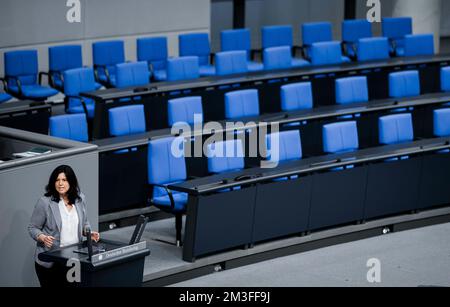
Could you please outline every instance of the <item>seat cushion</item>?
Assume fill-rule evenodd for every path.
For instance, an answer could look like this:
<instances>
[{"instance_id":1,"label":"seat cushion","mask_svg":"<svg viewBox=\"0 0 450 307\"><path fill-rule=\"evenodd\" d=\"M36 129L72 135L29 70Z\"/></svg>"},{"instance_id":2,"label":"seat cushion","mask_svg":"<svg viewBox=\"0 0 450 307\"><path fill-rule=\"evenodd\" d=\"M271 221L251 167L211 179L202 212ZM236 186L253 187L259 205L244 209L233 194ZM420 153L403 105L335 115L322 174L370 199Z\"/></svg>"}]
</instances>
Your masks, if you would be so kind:
<instances>
[{"instance_id":1,"label":"seat cushion","mask_svg":"<svg viewBox=\"0 0 450 307\"><path fill-rule=\"evenodd\" d=\"M0 93L0 103L6 102L7 101L11 99L12 98L9 94L5 93Z\"/></svg>"},{"instance_id":2,"label":"seat cushion","mask_svg":"<svg viewBox=\"0 0 450 307\"><path fill-rule=\"evenodd\" d=\"M183 212L186 210L186 206L188 198L188 195L185 193L181 193L173 192L172 194L175 204L175 209L170 211L173 212ZM167 211L171 209L171 204L170 199L168 195L164 196L161 196L153 198L153 203L159 207L167 207Z\"/></svg>"},{"instance_id":3,"label":"seat cushion","mask_svg":"<svg viewBox=\"0 0 450 307\"><path fill-rule=\"evenodd\" d=\"M37 85L23 85L22 88L22 93L24 97L29 98L45 98L53 96L58 94L58 91L49 87ZM18 87L16 86L11 86L10 88L13 92L18 93L19 91Z\"/></svg>"},{"instance_id":4,"label":"seat cushion","mask_svg":"<svg viewBox=\"0 0 450 307\"><path fill-rule=\"evenodd\" d=\"M153 72L155 80L158 81L166 81L167 79L167 74L166 70L157 70Z\"/></svg>"},{"instance_id":5,"label":"seat cushion","mask_svg":"<svg viewBox=\"0 0 450 307\"><path fill-rule=\"evenodd\" d=\"M214 76L216 74L215 67L211 65L203 65L205 66L200 66L199 70L200 76L205 77L210 76Z\"/></svg>"},{"instance_id":6,"label":"seat cushion","mask_svg":"<svg viewBox=\"0 0 450 307\"><path fill-rule=\"evenodd\" d=\"M94 118L95 112L95 104L93 101L87 100L86 102L86 106L88 113L87 115L89 119ZM80 104L76 105L74 105L69 107L67 111L69 113L74 114L83 113L85 112L83 106Z\"/></svg>"},{"instance_id":7,"label":"seat cushion","mask_svg":"<svg viewBox=\"0 0 450 307\"><path fill-rule=\"evenodd\" d=\"M307 61L302 59L293 58L292 61L292 67L303 67L308 66L311 64Z\"/></svg>"},{"instance_id":8,"label":"seat cushion","mask_svg":"<svg viewBox=\"0 0 450 307\"><path fill-rule=\"evenodd\" d=\"M247 61L248 69L250 72L261 71L265 68L264 67L263 63L261 63L253 61Z\"/></svg>"}]
</instances>

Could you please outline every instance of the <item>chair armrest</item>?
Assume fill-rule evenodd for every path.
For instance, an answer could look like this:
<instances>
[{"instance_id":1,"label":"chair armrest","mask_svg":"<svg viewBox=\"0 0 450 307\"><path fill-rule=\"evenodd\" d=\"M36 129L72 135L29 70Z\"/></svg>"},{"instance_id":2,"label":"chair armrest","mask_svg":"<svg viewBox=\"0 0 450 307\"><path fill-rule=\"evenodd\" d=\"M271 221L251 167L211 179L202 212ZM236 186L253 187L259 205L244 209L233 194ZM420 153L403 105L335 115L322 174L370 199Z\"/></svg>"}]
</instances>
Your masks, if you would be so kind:
<instances>
[{"instance_id":1,"label":"chair armrest","mask_svg":"<svg viewBox=\"0 0 450 307\"><path fill-rule=\"evenodd\" d=\"M55 79L54 77L55 75L58 76L61 81L64 82L63 74L59 71L49 71L48 74L49 78L50 86L54 88L56 87Z\"/></svg>"},{"instance_id":2,"label":"chair armrest","mask_svg":"<svg viewBox=\"0 0 450 307\"><path fill-rule=\"evenodd\" d=\"M341 45L342 50L343 54L343 55L348 56L351 60L356 61L357 59L357 51L356 44L354 43L346 42L342 42ZM353 55L351 55L349 54L349 50L348 46L351 46L352 52L353 50Z\"/></svg>"},{"instance_id":3,"label":"chair armrest","mask_svg":"<svg viewBox=\"0 0 450 307\"><path fill-rule=\"evenodd\" d=\"M110 76L109 71L106 65L100 65L96 64L94 65L94 69L95 77L96 81L100 82L100 80L98 74L98 69L100 68L104 70L106 78L107 78L107 83L110 84L111 84Z\"/></svg>"},{"instance_id":4,"label":"chair armrest","mask_svg":"<svg viewBox=\"0 0 450 307\"><path fill-rule=\"evenodd\" d=\"M23 94L21 82L19 78L14 76L7 76L5 77L6 87L7 85L6 90L8 91L5 91L14 95L16 93L12 93L8 88L8 79L14 79L16 83L18 88L18 92L17 94L18 96L22 96Z\"/></svg>"},{"instance_id":5,"label":"chair armrest","mask_svg":"<svg viewBox=\"0 0 450 307\"><path fill-rule=\"evenodd\" d=\"M4 92L7 92L7 84L5 79L4 78L0 78L1 83L3 84Z\"/></svg>"},{"instance_id":6,"label":"chair armrest","mask_svg":"<svg viewBox=\"0 0 450 307\"><path fill-rule=\"evenodd\" d=\"M66 95L65 98L65 107L66 111L68 110L69 100L70 99L76 99L80 100L87 118L88 116L88 112L85 100L86 99L81 96L69 95Z\"/></svg>"},{"instance_id":7,"label":"chair armrest","mask_svg":"<svg viewBox=\"0 0 450 307\"><path fill-rule=\"evenodd\" d=\"M390 49L390 56L393 57L397 56L397 44L395 40L391 38L389 38L389 43L392 49L391 51Z\"/></svg>"},{"instance_id":8,"label":"chair armrest","mask_svg":"<svg viewBox=\"0 0 450 307\"><path fill-rule=\"evenodd\" d=\"M165 190L169 197L171 205L171 209L174 210L175 208L175 202L173 198L173 196L171 190L168 189L167 186L158 184L150 184L150 186L159 187L165 189Z\"/></svg>"},{"instance_id":9,"label":"chair armrest","mask_svg":"<svg viewBox=\"0 0 450 307\"><path fill-rule=\"evenodd\" d=\"M311 58L309 54L308 53L308 46L303 45L301 51L302 49L302 57L305 59L309 61L311 61Z\"/></svg>"},{"instance_id":10,"label":"chair armrest","mask_svg":"<svg viewBox=\"0 0 450 307\"><path fill-rule=\"evenodd\" d=\"M49 83L51 82L50 79L50 74L47 72L39 72L38 77L38 81L39 85L42 85L42 76L45 75L47 76Z\"/></svg>"}]
</instances>

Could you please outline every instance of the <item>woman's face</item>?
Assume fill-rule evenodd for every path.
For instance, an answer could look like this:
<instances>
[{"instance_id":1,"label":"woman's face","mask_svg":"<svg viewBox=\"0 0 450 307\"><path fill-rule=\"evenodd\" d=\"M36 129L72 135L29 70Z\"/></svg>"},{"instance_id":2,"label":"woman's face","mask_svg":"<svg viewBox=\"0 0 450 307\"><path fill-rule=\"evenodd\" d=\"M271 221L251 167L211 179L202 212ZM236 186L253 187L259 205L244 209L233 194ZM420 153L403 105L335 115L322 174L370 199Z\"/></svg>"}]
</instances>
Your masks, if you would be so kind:
<instances>
[{"instance_id":1,"label":"woman's face","mask_svg":"<svg viewBox=\"0 0 450 307\"><path fill-rule=\"evenodd\" d=\"M57 178L55 183L55 187L60 196L65 196L68 191L70 187L69 182L68 182L65 174L64 173L60 173Z\"/></svg>"}]
</instances>

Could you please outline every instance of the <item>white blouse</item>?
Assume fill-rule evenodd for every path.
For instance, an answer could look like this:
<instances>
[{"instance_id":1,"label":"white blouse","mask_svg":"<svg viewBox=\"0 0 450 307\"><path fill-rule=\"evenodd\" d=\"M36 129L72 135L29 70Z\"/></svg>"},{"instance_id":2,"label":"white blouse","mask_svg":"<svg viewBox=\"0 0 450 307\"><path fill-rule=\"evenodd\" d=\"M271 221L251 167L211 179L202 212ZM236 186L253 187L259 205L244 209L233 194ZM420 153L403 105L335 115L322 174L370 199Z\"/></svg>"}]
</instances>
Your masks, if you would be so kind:
<instances>
[{"instance_id":1,"label":"white blouse","mask_svg":"<svg viewBox=\"0 0 450 307\"><path fill-rule=\"evenodd\" d=\"M62 199L58 204L62 222L60 243L60 247L62 247L74 244L79 243L79 237L78 232L79 220L76 207L77 206L73 206L70 212Z\"/></svg>"}]
</instances>

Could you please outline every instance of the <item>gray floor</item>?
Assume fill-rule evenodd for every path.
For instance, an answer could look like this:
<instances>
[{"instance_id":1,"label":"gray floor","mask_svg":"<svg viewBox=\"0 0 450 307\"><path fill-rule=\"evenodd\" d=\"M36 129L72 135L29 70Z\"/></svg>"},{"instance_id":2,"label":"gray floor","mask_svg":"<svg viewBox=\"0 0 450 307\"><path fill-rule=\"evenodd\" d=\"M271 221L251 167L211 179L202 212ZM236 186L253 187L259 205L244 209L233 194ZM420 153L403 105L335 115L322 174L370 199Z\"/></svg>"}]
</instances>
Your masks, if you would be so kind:
<instances>
[{"instance_id":1,"label":"gray floor","mask_svg":"<svg viewBox=\"0 0 450 307\"><path fill-rule=\"evenodd\" d=\"M371 287L376 286L387 287L450 286L450 223L403 232L395 233L384 236L330 247L301 254L280 258L235 269L216 273L173 285L179 287L308 287L312 286L335 287ZM370 269L367 265L367 261L373 257L380 261L381 282L373 284L367 281L367 274Z\"/></svg>"}]
</instances>

